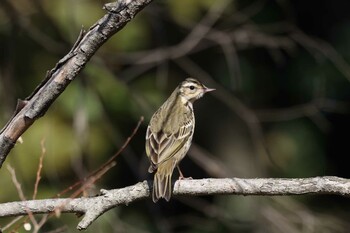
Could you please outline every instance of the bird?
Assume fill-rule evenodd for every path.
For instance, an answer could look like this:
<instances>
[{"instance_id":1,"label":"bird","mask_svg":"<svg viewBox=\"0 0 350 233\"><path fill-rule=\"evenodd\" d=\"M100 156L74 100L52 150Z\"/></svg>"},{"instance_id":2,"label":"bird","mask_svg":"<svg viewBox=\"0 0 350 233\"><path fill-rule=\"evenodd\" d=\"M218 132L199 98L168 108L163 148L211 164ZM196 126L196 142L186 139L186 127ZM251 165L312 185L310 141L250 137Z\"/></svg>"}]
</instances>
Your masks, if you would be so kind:
<instances>
[{"instance_id":1,"label":"bird","mask_svg":"<svg viewBox=\"0 0 350 233\"><path fill-rule=\"evenodd\" d=\"M170 96L152 116L146 131L146 141L145 145L146 153L150 162L149 173L155 173L153 182L152 199L155 204L161 197L169 202L172 192L172 175L175 167L177 167L179 172L179 179L185 179L179 167L179 163L185 156L190 148L195 126L195 118L193 108L193 103L207 93L215 90L204 85L196 79L192 78L187 78L177 86Z\"/></svg>"}]
</instances>

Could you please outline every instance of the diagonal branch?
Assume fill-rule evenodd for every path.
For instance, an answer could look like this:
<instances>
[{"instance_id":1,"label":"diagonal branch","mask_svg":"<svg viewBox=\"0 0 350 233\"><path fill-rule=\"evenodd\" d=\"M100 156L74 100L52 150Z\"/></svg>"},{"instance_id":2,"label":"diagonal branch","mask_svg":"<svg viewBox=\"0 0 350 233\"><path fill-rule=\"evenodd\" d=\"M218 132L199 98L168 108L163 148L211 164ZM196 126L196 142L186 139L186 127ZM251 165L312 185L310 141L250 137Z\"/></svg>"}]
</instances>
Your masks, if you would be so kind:
<instances>
[{"instance_id":1,"label":"diagonal branch","mask_svg":"<svg viewBox=\"0 0 350 233\"><path fill-rule=\"evenodd\" d=\"M0 168L7 156L20 136L39 118L44 115L47 110L56 99L77 76L82 71L84 67L98 49L113 35L120 30L141 10L153 0L135 0L131 1L123 0L117 1L119 2L106 4L104 8L109 12L100 19L86 32L82 31L78 39L70 52L59 61L53 69L48 72L45 79L36 89L33 93L24 100L19 100L16 111L11 118L0 132Z\"/></svg>"},{"instance_id":2,"label":"diagonal branch","mask_svg":"<svg viewBox=\"0 0 350 233\"><path fill-rule=\"evenodd\" d=\"M291 179L275 178L260 178L252 179L232 178L216 179L180 180L175 182L173 194L175 196L183 195L187 196L210 195L216 195L220 194L231 195L264 195L268 196L283 195L323 194L332 194L350 197L350 180L332 176L327 177L299 178ZM143 181L134 185L120 189L108 190L101 190L101 195L93 197L47 199L26 201L12 202L0 204L0 217L11 216L26 215L28 210L33 214L57 212L84 214L83 218L77 226L78 230L84 230L94 221L105 212L120 205L127 205L133 202L150 197L149 185L147 181Z\"/></svg>"}]
</instances>

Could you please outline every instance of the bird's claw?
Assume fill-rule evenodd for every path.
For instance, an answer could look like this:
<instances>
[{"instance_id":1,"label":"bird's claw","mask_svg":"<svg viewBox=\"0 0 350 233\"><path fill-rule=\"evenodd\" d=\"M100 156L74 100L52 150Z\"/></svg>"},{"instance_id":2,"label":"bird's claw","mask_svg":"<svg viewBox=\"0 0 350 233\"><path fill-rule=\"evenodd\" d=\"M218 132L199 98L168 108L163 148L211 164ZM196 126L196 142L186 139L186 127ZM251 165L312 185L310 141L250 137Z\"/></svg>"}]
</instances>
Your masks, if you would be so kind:
<instances>
[{"instance_id":1,"label":"bird's claw","mask_svg":"<svg viewBox=\"0 0 350 233\"><path fill-rule=\"evenodd\" d=\"M181 176L180 175L179 180L193 180L193 178L191 177L187 177Z\"/></svg>"}]
</instances>

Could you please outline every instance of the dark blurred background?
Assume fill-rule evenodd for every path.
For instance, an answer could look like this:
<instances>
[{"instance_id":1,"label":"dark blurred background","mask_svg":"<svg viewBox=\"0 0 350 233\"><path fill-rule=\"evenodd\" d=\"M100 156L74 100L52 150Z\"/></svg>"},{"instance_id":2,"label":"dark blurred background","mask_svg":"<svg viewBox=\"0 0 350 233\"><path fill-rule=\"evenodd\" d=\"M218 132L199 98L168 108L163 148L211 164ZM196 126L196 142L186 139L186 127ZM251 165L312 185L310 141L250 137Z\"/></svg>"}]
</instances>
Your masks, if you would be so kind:
<instances>
[{"instance_id":1,"label":"dark blurred background","mask_svg":"<svg viewBox=\"0 0 350 233\"><path fill-rule=\"evenodd\" d=\"M346 0L325 1L279 0L274 1L212 0L157 0L148 6L120 32L108 41L95 55L82 72L51 107L45 116L36 122L23 136L23 143L15 146L0 172L1 202L20 200L7 168L8 164L14 168L18 179L27 198L32 198L41 149L46 148L41 181L38 190L38 198L50 198L95 170L115 153L131 133L142 115L146 119L129 145L117 159L117 165L86 191L84 195L95 195L100 188L109 189L124 187L153 177L147 173L148 162L144 152L144 141L147 124L154 111L163 103L180 81L189 76L196 77L208 86L218 89L195 103L196 127L192 148L181 164L184 175L195 178L218 177L305 177L333 175L350 178L348 158L349 153L350 55L350 2ZM89 228L88 232L323 232L349 232L350 202L346 197L308 195L295 197L261 197L221 196L173 198L169 203L162 201L154 205L150 199L115 208L102 216ZM27 97L44 78L46 73L72 48L82 26L88 28L106 13L101 7L108 1L86 0L0 0L0 126L4 125L13 113L17 99ZM40 232L76 232L75 228L79 220L74 215L63 214L58 218L50 217ZM11 227L22 231L22 219ZM0 219L0 226L8 224L12 218Z\"/></svg>"}]
</instances>

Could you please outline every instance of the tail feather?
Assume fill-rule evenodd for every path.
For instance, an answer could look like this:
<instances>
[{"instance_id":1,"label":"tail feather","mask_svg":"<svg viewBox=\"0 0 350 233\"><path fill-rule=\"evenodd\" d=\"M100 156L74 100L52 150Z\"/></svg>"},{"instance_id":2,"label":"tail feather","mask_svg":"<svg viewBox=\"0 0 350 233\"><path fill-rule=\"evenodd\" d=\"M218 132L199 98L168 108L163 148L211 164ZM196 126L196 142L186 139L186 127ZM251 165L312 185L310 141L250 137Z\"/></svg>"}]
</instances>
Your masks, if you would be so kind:
<instances>
[{"instance_id":1,"label":"tail feather","mask_svg":"<svg viewBox=\"0 0 350 233\"><path fill-rule=\"evenodd\" d=\"M173 163L169 164L165 163L158 167L157 171L154 176L153 188L152 197L153 202L157 202L160 198L164 198L167 201L169 201L171 197L172 191L172 175L174 167Z\"/></svg>"}]
</instances>

